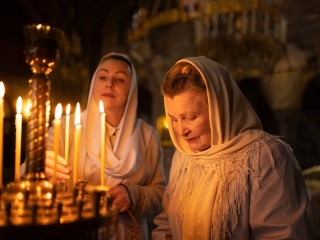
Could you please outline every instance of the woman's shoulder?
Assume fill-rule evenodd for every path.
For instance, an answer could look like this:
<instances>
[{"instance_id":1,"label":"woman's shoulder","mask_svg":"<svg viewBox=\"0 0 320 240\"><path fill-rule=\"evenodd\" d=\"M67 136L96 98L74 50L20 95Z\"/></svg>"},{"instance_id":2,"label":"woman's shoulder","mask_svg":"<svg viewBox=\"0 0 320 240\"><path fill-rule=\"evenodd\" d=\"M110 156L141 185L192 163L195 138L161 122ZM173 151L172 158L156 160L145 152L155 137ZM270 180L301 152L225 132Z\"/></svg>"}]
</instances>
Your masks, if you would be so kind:
<instances>
[{"instance_id":1,"label":"woman's shoulder","mask_svg":"<svg viewBox=\"0 0 320 240\"><path fill-rule=\"evenodd\" d=\"M294 169L300 171L300 167L298 162L290 145L286 142L280 137L267 134L264 135L256 142L251 146L249 157L249 163L253 169L261 171L261 169L265 169L265 171L269 171L266 169L273 169L279 172L283 171L285 169Z\"/></svg>"},{"instance_id":2,"label":"woman's shoulder","mask_svg":"<svg viewBox=\"0 0 320 240\"><path fill-rule=\"evenodd\" d=\"M273 135L272 135L265 133L252 145L254 149L260 152L273 153L273 155L276 153L281 155L285 154L289 154L289 155L293 154L293 151L291 147L281 136Z\"/></svg>"}]
</instances>

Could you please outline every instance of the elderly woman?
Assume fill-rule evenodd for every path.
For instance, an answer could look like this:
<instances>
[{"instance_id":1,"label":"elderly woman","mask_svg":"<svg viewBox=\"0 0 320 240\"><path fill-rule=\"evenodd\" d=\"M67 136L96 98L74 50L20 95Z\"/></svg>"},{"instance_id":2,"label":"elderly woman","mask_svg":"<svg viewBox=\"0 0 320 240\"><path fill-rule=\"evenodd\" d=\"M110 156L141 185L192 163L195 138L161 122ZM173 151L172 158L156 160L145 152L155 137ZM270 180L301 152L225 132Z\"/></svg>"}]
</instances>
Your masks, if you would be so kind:
<instances>
[{"instance_id":1,"label":"elderly woman","mask_svg":"<svg viewBox=\"0 0 320 240\"><path fill-rule=\"evenodd\" d=\"M100 62L92 78L86 110L80 115L83 128L81 135L79 161L79 178L88 181L88 185L100 185L100 155L101 127L100 120L99 101L103 100L106 116L106 144L105 149L106 155L105 160L105 175L104 184L110 188L109 192L113 199L113 203L119 212L118 239L133 239L137 237L143 239L148 239L147 218L160 212L162 195L166 184L163 165L163 154L158 135L155 129L137 116L137 81L136 74L133 64L126 55L118 53L111 53L104 56ZM57 178L62 182L70 181L70 176L74 150L74 140L70 139L70 146L68 155L69 163L64 158L64 136L61 136L61 153L58 159ZM52 176L54 169L54 153L49 149L53 149L53 128L50 128L47 147L46 174ZM139 227L132 229L132 223L138 221ZM65 120L60 131L65 132ZM75 135L70 131L70 137ZM131 220L132 215L136 221Z\"/></svg>"},{"instance_id":2,"label":"elderly woman","mask_svg":"<svg viewBox=\"0 0 320 240\"><path fill-rule=\"evenodd\" d=\"M308 195L300 167L290 147L278 137L269 134L263 131L258 117L226 69L208 58L203 56L183 59L172 66L166 75L161 87L164 98L165 109L171 138L177 150L173 157L169 180L163 199L163 212L154 219L157 227L153 232L153 239L173 239L177 240L202 239L308 239L308 232L306 211L308 202Z\"/></svg>"}]
</instances>

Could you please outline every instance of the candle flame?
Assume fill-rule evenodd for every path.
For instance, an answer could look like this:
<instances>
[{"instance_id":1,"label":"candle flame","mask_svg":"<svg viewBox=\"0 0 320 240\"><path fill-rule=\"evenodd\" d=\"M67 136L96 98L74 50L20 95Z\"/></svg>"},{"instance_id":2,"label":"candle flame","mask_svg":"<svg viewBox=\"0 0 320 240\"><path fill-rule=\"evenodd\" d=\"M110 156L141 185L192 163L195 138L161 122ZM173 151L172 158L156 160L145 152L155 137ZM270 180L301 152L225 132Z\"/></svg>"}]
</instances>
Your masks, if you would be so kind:
<instances>
[{"instance_id":1,"label":"candle flame","mask_svg":"<svg viewBox=\"0 0 320 240\"><path fill-rule=\"evenodd\" d=\"M102 100L100 100L99 105L100 113L104 113L104 106Z\"/></svg>"},{"instance_id":2,"label":"candle flame","mask_svg":"<svg viewBox=\"0 0 320 240\"><path fill-rule=\"evenodd\" d=\"M31 102L29 98L27 102L27 103L24 108L24 116L27 117L30 115L31 106Z\"/></svg>"},{"instance_id":3,"label":"candle flame","mask_svg":"<svg viewBox=\"0 0 320 240\"><path fill-rule=\"evenodd\" d=\"M22 108L22 99L20 95L17 100L16 107L17 114L21 114Z\"/></svg>"},{"instance_id":4,"label":"candle flame","mask_svg":"<svg viewBox=\"0 0 320 240\"><path fill-rule=\"evenodd\" d=\"M55 117L56 119L60 119L62 114L62 106L59 102L56 107L55 113Z\"/></svg>"},{"instance_id":5,"label":"candle flame","mask_svg":"<svg viewBox=\"0 0 320 240\"><path fill-rule=\"evenodd\" d=\"M76 105L76 110L74 122L75 125L80 124L80 106L79 101Z\"/></svg>"},{"instance_id":6,"label":"candle flame","mask_svg":"<svg viewBox=\"0 0 320 240\"><path fill-rule=\"evenodd\" d=\"M5 91L4 85L2 81L0 83L0 97L3 98Z\"/></svg>"},{"instance_id":7,"label":"candle flame","mask_svg":"<svg viewBox=\"0 0 320 240\"><path fill-rule=\"evenodd\" d=\"M70 115L70 110L71 108L69 103L66 108L66 115Z\"/></svg>"}]
</instances>

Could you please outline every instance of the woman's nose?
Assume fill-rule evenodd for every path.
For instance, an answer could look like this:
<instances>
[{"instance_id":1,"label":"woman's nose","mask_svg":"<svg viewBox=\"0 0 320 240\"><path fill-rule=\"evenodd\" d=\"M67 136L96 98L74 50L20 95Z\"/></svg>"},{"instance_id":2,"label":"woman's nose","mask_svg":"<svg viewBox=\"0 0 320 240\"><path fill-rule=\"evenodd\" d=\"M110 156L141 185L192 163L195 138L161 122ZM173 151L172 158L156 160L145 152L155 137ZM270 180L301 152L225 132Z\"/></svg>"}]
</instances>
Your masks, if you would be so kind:
<instances>
[{"instance_id":1,"label":"woman's nose","mask_svg":"<svg viewBox=\"0 0 320 240\"><path fill-rule=\"evenodd\" d=\"M105 86L108 87L113 87L114 85L114 79L112 78L108 78L105 83Z\"/></svg>"},{"instance_id":2,"label":"woman's nose","mask_svg":"<svg viewBox=\"0 0 320 240\"><path fill-rule=\"evenodd\" d=\"M188 127L187 129L182 121L178 123L178 133L180 136L184 136L188 134L190 131L189 132Z\"/></svg>"}]
</instances>

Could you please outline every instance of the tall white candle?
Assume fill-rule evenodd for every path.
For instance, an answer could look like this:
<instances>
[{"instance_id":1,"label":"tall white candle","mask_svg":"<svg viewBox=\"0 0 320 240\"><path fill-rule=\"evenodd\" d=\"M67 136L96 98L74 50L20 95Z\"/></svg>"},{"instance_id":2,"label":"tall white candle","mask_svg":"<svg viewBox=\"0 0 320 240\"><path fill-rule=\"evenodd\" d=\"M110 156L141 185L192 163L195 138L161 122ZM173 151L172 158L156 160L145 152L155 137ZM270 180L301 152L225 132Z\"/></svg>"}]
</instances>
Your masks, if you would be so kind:
<instances>
[{"instance_id":1,"label":"tall white candle","mask_svg":"<svg viewBox=\"0 0 320 240\"><path fill-rule=\"evenodd\" d=\"M81 125L80 118L81 120L80 111L80 105L81 104L77 103L76 108L75 118L74 122L75 126L75 140L74 157L73 176L73 183L75 186L78 180L78 174L79 168L78 170L79 154L80 141L81 133Z\"/></svg>"},{"instance_id":2,"label":"tall white candle","mask_svg":"<svg viewBox=\"0 0 320 240\"><path fill-rule=\"evenodd\" d=\"M57 171L58 155L60 152L60 138L61 120L62 110L62 106L59 102L59 104L57 104L55 112L54 127L54 176L53 174L54 182L55 182L57 178Z\"/></svg>"},{"instance_id":3,"label":"tall white candle","mask_svg":"<svg viewBox=\"0 0 320 240\"><path fill-rule=\"evenodd\" d=\"M66 110L66 122L65 139L65 160L68 161L69 149L69 135L70 129L69 131L70 127L70 104L68 104Z\"/></svg>"},{"instance_id":4,"label":"tall white candle","mask_svg":"<svg viewBox=\"0 0 320 240\"><path fill-rule=\"evenodd\" d=\"M20 171L21 153L21 144L22 126L22 113L21 115L22 109L22 98L19 96L17 100L16 107L16 117L15 121L16 129L15 150L15 173L14 177L15 181L19 181L20 179Z\"/></svg>"},{"instance_id":5,"label":"tall white candle","mask_svg":"<svg viewBox=\"0 0 320 240\"><path fill-rule=\"evenodd\" d=\"M5 90L3 82L0 82L0 188L2 188L3 184L3 128L4 110L4 102L3 98L4 96Z\"/></svg>"},{"instance_id":6,"label":"tall white candle","mask_svg":"<svg viewBox=\"0 0 320 240\"><path fill-rule=\"evenodd\" d=\"M100 99L99 105L101 116L101 185L104 185L105 175L105 139L106 125L105 118L106 120L106 115L105 115L103 102Z\"/></svg>"}]
</instances>

